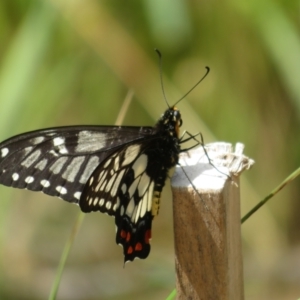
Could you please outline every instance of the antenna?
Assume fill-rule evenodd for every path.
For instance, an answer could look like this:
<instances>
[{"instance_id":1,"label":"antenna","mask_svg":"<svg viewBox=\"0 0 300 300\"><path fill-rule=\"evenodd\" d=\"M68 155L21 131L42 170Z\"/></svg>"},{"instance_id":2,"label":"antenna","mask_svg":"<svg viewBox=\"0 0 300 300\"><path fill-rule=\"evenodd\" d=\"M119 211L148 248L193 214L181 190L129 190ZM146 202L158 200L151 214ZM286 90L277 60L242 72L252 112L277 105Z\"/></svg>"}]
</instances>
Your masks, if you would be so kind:
<instances>
[{"instance_id":1,"label":"antenna","mask_svg":"<svg viewBox=\"0 0 300 300\"><path fill-rule=\"evenodd\" d=\"M170 108L170 106L167 100L167 98L165 92L163 81L162 68L162 55L160 51L156 48L154 49L157 54L159 58L159 68L160 80L163 96L166 103L169 108ZM209 73L210 71L210 69L207 65L206 68L206 72L202 78L187 92L173 105L173 107L179 103L182 100L196 88L205 78Z\"/></svg>"},{"instance_id":2,"label":"antenna","mask_svg":"<svg viewBox=\"0 0 300 300\"><path fill-rule=\"evenodd\" d=\"M157 54L159 58L159 68L160 80L163 96L166 103L168 107L169 109L170 107L170 106L167 100L166 96L163 82L162 69L162 55L160 51L156 48L154 49Z\"/></svg>"},{"instance_id":3,"label":"antenna","mask_svg":"<svg viewBox=\"0 0 300 300\"><path fill-rule=\"evenodd\" d=\"M208 66L204 67L206 68L206 73L204 75L192 88L177 101L174 105L174 106L176 105L189 94L202 82L209 73L210 72L210 68Z\"/></svg>"}]
</instances>

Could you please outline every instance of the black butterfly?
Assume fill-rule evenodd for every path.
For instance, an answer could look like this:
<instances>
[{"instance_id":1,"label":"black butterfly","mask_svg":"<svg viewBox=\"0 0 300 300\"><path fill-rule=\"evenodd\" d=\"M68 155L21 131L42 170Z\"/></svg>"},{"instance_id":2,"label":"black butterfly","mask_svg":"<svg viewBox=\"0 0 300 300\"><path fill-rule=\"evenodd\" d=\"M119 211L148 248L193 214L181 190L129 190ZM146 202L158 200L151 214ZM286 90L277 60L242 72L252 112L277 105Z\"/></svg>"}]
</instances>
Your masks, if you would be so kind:
<instances>
[{"instance_id":1,"label":"black butterfly","mask_svg":"<svg viewBox=\"0 0 300 300\"><path fill-rule=\"evenodd\" d=\"M5 141L0 144L0 183L9 186L43 192L52 196L56 196L70 202L78 204L83 212L101 211L115 217L115 222L117 227L116 242L124 247L125 262L136 257L146 258L150 251L151 225L153 217L158 214L160 195L170 168L177 164L180 151L179 127L182 123L180 112L174 107L170 107L163 115L154 127L77 126L53 128L35 131L15 136Z\"/></svg>"},{"instance_id":2,"label":"black butterfly","mask_svg":"<svg viewBox=\"0 0 300 300\"><path fill-rule=\"evenodd\" d=\"M79 205L83 212L99 211L114 216L117 230L115 243L123 245L124 262L133 260L137 257L144 259L149 255L150 247L152 218L158 214L161 193L170 169L178 163L179 155L182 150L180 144L194 137L190 137L185 140L179 137L179 129L182 124L181 114L176 107L172 106L167 109L154 127L106 126L74 126L45 129L30 132L18 135L0 143L0 183L9 186L36 191L41 191L46 194L59 197L69 202Z\"/></svg>"}]
</instances>

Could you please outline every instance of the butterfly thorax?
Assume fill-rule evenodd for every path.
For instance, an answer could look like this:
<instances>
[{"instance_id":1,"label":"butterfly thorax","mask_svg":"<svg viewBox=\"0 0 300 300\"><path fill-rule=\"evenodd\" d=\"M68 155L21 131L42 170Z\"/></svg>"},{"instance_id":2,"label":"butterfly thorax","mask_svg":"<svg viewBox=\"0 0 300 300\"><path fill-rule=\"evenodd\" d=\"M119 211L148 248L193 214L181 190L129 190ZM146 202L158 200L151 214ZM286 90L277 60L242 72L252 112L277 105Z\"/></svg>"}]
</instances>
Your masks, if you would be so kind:
<instances>
[{"instance_id":1,"label":"butterfly thorax","mask_svg":"<svg viewBox=\"0 0 300 300\"><path fill-rule=\"evenodd\" d=\"M161 117L155 126L155 135L159 136L157 146L155 149L160 152L160 157L164 158L164 162L163 164L165 168L170 168L176 165L178 161L180 151L179 138L179 132L182 122L180 111L175 107L171 107L165 111L165 112Z\"/></svg>"}]
</instances>

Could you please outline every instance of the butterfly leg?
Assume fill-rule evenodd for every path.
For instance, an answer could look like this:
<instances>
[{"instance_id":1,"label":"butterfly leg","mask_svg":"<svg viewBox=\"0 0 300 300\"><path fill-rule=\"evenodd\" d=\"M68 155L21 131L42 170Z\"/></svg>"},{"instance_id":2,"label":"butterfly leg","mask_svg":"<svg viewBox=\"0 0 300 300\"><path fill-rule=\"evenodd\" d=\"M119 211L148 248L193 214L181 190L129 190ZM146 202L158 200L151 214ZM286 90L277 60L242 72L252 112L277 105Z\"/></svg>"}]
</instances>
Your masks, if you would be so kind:
<instances>
[{"instance_id":1,"label":"butterfly leg","mask_svg":"<svg viewBox=\"0 0 300 300\"><path fill-rule=\"evenodd\" d=\"M200 144L203 146L204 145L203 140L202 134L200 133L196 133L198 134L193 135L187 131L184 131L180 139L180 144L187 142L191 140L197 141L195 142L197 143L188 148L182 149L181 148L180 152L185 152L190 150L196 147ZM202 137L201 138L201 141L199 141L195 138L198 136ZM185 135L188 135L189 137L185 139L183 139Z\"/></svg>"},{"instance_id":2,"label":"butterfly leg","mask_svg":"<svg viewBox=\"0 0 300 300\"><path fill-rule=\"evenodd\" d=\"M185 149L181 149L181 152L190 151L188 150L192 149L197 146L200 145L202 146L204 153L208 160L209 164L219 172L227 177L231 180L233 179L227 174L226 174L218 169L213 163L207 152L207 151L204 145L204 140L203 136L200 132L197 134L193 135L187 131L184 131L183 135L181 136L180 141L181 143L193 140L197 141L197 144ZM183 140L182 140L185 135L188 135L189 137ZM195 138L198 136L200 137L200 141L199 141Z\"/></svg>"},{"instance_id":3,"label":"butterfly leg","mask_svg":"<svg viewBox=\"0 0 300 300\"><path fill-rule=\"evenodd\" d=\"M201 143L202 142L199 142L196 138L197 136L201 136L201 141L203 141L203 138L201 133L200 132L196 134L193 135L187 131L184 131L182 135L179 139L180 143L184 143L193 139L194 140L197 142L197 145ZM185 139L183 139L187 134L189 137Z\"/></svg>"}]
</instances>

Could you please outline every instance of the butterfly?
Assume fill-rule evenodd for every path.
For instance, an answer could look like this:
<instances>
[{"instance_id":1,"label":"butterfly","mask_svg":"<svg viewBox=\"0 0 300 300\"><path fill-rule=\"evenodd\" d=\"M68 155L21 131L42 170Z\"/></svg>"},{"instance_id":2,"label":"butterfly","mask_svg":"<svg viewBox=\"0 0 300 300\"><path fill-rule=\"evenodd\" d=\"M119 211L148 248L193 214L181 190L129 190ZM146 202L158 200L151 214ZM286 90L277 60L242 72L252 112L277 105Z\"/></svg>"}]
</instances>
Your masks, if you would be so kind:
<instances>
[{"instance_id":1,"label":"butterfly","mask_svg":"<svg viewBox=\"0 0 300 300\"><path fill-rule=\"evenodd\" d=\"M77 204L84 213L99 211L115 217L116 231L116 243L123 246L124 262L132 261L136 258L146 259L150 252L150 246L152 219L158 214L162 190L165 184L169 170L178 163L180 153L186 150L181 148L181 144L195 137L184 139L178 134L182 124L181 113L175 106L168 107L156 124L152 127L116 126L72 126L44 129L24 133L10 138L0 143L0 184L16 188L42 192L51 196L58 197L68 202Z\"/></svg>"}]
</instances>

